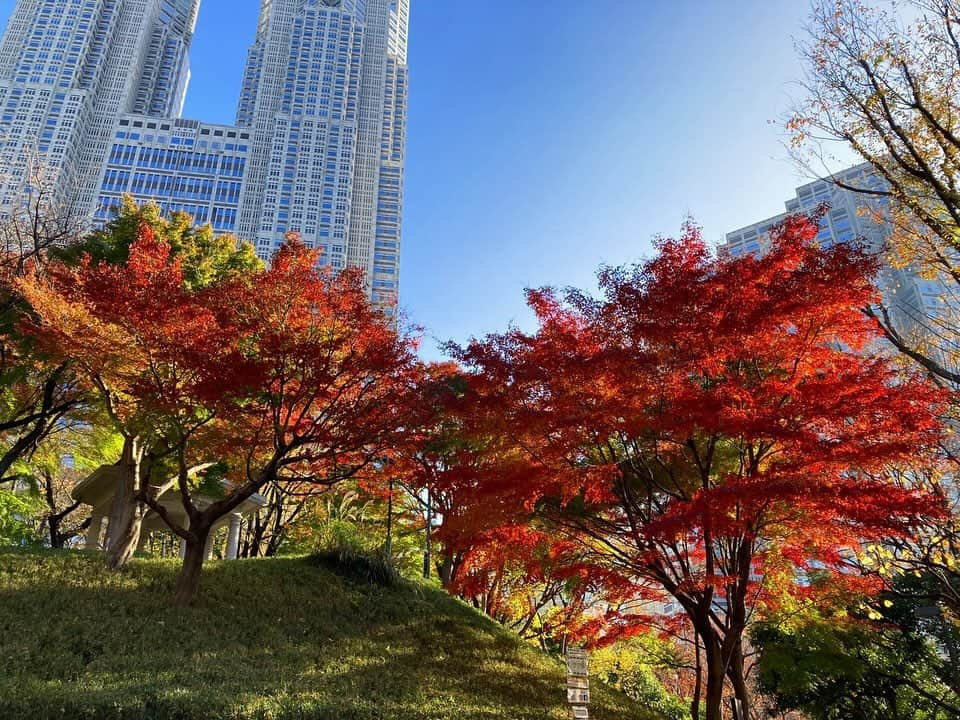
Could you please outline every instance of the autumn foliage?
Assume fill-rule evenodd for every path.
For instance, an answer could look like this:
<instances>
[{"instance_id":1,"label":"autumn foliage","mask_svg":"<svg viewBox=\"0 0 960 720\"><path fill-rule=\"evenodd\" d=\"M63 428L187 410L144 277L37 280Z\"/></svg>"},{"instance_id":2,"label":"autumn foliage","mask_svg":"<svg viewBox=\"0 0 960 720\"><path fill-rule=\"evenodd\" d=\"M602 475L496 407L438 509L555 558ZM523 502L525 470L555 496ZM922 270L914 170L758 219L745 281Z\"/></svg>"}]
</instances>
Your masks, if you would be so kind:
<instances>
[{"instance_id":1,"label":"autumn foliage","mask_svg":"<svg viewBox=\"0 0 960 720\"><path fill-rule=\"evenodd\" d=\"M921 378L904 374L876 349L877 328L860 310L877 298L872 282L876 261L849 246L820 251L813 243L816 223L797 216L775 230L771 251L764 257L714 258L693 226L678 240L661 241L657 257L638 267L605 269L600 275L601 299L576 291L530 290L527 298L540 323L537 332L512 331L473 342L458 357L470 370L473 433L511 439L506 470L471 479L461 505L444 524L481 527L486 517L510 525L530 522L579 549L570 558L592 578L602 578L610 602L608 615L585 626L608 637L635 632L652 624L658 601L674 600L692 625L706 659L706 717L717 718L726 675L742 704L750 706L744 671L743 632L758 605L774 602L785 586L807 592L807 575L833 573L838 582L854 579L845 564L864 540L907 534L926 515L940 512L935 500L889 481L887 471L921 460L938 445L940 392Z\"/></svg>"},{"instance_id":2,"label":"autumn foliage","mask_svg":"<svg viewBox=\"0 0 960 720\"><path fill-rule=\"evenodd\" d=\"M33 312L20 329L56 362L69 363L91 397L97 397L124 443L108 558L131 553L145 512L157 513L184 542L186 553L175 600L187 604L197 592L206 542L223 518L268 489L302 497L349 480L390 496L397 486L438 520L436 565L444 585L524 636L547 645L575 640L603 644L653 629L689 639L706 683L693 689L693 715L719 720L721 698L728 685L749 712L745 633L755 616L795 596L870 590L875 580L860 573L864 545L908 536L943 512L938 496L911 482L914 467L936 470L944 394L924 379L906 372L883 352L876 325L861 309L876 301L876 260L852 246L815 247L816 220L794 216L773 231L771 250L762 257L714 257L693 226L679 239L661 241L655 258L641 265L601 270L599 298L580 291L533 290L527 299L539 322L534 333L515 329L452 349L459 364L424 365L416 359L416 344L371 303L361 273L319 267L317 254L291 236L266 269L237 265L229 255L201 276L185 275L182 258L144 223L122 261L53 262L15 284ZM174 519L158 498L173 488L189 522Z\"/></svg>"},{"instance_id":3,"label":"autumn foliage","mask_svg":"<svg viewBox=\"0 0 960 720\"><path fill-rule=\"evenodd\" d=\"M211 417L211 406L223 389L223 379L209 370L229 356L231 344L214 313L218 288L190 289L185 283L180 258L171 256L169 245L157 238L150 226L143 223L124 263L94 262L85 255L77 265L50 261L44 273L23 277L16 287L31 307L31 315L20 326L50 356L69 364L102 404L116 432L123 437L123 486L117 488L111 513L107 555L110 566L122 567L137 547L145 507L136 497L146 491L155 462L173 457Z\"/></svg>"},{"instance_id":4,"label":"autumn foliage","mask_svg":"<svg viewBox=\"0 0 960 720\"><path fill-rule=\"evenodd\" d=\"M124 264L94 263L85 257L77 268L54 263L45 276L20 284L36 315L23 329L50 351L74 361L100 397L125 441L123 465L129 468L122 494L125 514L115 513L122 527L137 527L146 507L160 516L186 543L186 556L176 600L188 603L197 590L205 543L215 523L269 485L293 483L326 487L354 476L382 458L398 433L415 418L410 403L415 358L413 340L397 333L388 319L370 303L361 275L353 270L336 274L318 265L318 256L293 237L277 252L269 269L229 275L214 284L197 287L185 282L180 260L170 256L170 247L144 225ZM177 488L189 523L185 527L173 520L157 498L169 488ZM152 462L162 457L172 477L158 476Z\"/></svg>"}]
</instances>

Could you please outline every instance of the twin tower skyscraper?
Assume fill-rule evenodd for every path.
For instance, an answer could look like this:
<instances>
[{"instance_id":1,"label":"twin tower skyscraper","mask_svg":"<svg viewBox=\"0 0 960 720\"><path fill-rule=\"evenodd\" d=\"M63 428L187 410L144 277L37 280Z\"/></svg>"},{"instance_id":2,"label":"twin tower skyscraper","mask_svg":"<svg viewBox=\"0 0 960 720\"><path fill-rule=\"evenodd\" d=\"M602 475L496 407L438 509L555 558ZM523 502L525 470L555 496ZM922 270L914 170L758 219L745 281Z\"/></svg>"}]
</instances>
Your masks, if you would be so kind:
<instances>
[{"instance_id":1,"label":"twin tower skyscraper","mask_svg":"<svg viewBox=\"0 0 960 720\"><path fill-rule=\"evenodd\" d=\"M259 255L267 260L289 230L298 231L307 244L322 250L322 260L336 268L351 266L365 268L375 300L387 301L397 296L407 108L407 56L409 0L262 0L254 41L247 55L235 125L227 126L180 118L190 75L189 51L201 0L18 0L0 45L0 214L42 190L56 206L74 208L95 223L104 223L125 193L140 201L155 200L165 211L187 210L195 220L253 243Z\"/></svg>"}]
</instances>

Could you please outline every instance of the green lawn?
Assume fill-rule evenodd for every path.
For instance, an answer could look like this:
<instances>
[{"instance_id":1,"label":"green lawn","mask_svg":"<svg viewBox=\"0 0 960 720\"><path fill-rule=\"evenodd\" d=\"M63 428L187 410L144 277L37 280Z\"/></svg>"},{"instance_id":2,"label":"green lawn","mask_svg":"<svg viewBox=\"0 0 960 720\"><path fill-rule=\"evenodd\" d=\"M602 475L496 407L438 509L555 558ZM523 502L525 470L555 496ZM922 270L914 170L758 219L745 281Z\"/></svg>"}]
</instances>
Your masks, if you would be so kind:
<instances>
[{"instance_id":1,"label":"green lawn","mask_svg":"<svg viewBox=\"0 0 960 720\"><path fill-rule=\"evenodd\" d=\"M432 587L413 584L386 589L348 580L305 559L274 559L211 564L204 574L199 600L186 611L168 606L178 564L166 561L136 561L122 574L106 573L98 558L78 553L0 552L0 716L3 720L59 718L181 720L215 719L451 720L568 718L563 667L472 609ZM592 716L602 720L653 720L620 695L595 684Z\"/></svg>"}]
</instances>

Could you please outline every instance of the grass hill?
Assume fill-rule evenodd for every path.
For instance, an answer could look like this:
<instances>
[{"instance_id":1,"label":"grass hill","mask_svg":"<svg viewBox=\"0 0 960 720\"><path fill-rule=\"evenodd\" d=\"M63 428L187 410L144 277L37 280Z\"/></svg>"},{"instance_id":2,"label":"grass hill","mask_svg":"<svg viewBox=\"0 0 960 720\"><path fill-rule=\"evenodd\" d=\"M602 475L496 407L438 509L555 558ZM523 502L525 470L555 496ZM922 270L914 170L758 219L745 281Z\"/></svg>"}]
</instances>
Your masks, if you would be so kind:
<instances>
[{"instance_id":1,"label":"grass hill","mask_svg":"<svg viewBox=\"0 0 960 720\"><path fill-rule=\"evenodd\" d=\"M123 574L106 573L99 558L70 552L0 552L0 718L7 720L87 719L146 720L530 720L570 718L562 666L461 602L430 586L411 584L383 587L347 578L309 559L273 559L212 564L204 573L200 596L193 607L180 611L168 605L178 564L170 561L134 561ZM602 720L653 720L622 696L595 683L592 716Z\"/></svg>"}]
</instances>

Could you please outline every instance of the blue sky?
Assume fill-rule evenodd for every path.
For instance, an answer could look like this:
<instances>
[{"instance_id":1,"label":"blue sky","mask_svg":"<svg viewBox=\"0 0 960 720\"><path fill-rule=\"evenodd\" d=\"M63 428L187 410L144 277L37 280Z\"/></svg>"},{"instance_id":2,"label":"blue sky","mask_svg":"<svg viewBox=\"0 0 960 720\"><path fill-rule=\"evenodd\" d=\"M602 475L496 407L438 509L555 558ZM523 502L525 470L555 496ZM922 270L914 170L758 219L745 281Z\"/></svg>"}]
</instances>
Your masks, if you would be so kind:
<instances>
[{"instance_id":1,"label":"blue sky","mask_svg":"<svg viewBox=\"0 0 960 720\"><path fill-rule=\"evenodd\" d=\"M400 302L411 318L427 330L424 355L437 356L432 338L458 340L530 321L523 302L523 287L547 284L592 287L597 266L637 261L650 253L652 236L676 233L687 214L703 225L706 238L719 242L724 233L782 211L783 202L803 179L788 161L779 129L770 122L781 118L798 90L792 83L800 74L791 39L800 33L808 4L801 0L412 0L410 62L411 86ZM255 0L203 0L192 55L193 75L185 116L224 123L233 121L246 48L253 36L259 3ZM14 0L0 0L0 17L9 16Z\"/></svg>"}]
</instances>

